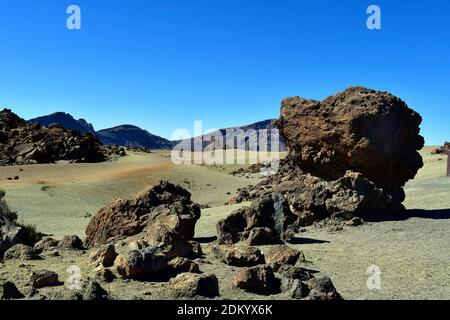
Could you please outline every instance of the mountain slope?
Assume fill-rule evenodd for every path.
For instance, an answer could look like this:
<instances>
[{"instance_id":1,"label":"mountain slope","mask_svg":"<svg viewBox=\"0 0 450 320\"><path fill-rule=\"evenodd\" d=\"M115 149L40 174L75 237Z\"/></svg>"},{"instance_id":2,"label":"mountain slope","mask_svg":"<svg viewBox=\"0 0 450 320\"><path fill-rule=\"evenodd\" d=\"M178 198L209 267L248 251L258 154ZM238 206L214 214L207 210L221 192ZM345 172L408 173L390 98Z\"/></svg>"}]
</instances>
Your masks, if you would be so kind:
<instances>
[{"instance_id":1,"label":"mountain slope","mask_svg":"<svg viewBox=\"0 0 450 320\"><path fill-rule=\"evenodd\" d=\"M147 131L140 128L136 126L130 125L121 125L112 128L101 130L97 132L97 136L106 144L116 144L121 146L134 147L138 147L150 149L168 149L172 148L173 144L172 142L168 140L158 136L152 134Z\"/></svg>"},{"instance_id":2,"label":"mountain slope","mask_svg":"<svg viewBox=\"0 0 450 320\"><path fill-rule=\"evenodd\" d=\"M95 135L95 131L92 125L83 119L76 120L70 114L62 112L57 112L52 114L35 118L27 121L30 123L36 122L43 126L47 127L54 124L58 124L69 130L74 130L79 132L83 134L86 133L90 133Z\"/></svg>"},{"instance_id":3,"label":"mountain slope","mask_svg":"<svg viewBox=\"0 0 450 320\"><path fill-rule=\"evenodd\" d=\"M275 125L275 119L270 119L268 120L261 121L248 125L243 125L245 126L227 128L216 130L218 131L211 132L202 136L203 140L203 149L214 143L214 137L219 136L224 136L223 140L222 145L226 146L226 140L225 136L227 131L234 132L235 137L239 135L239 131L241 130L244 132L246 144L245 149L249 150L248 141L255 138L258 142L257 149L261 151L265 149L264 147L259 145L259 138L258 131L263 130L267 130L268 135L267 144L267 149L272 151L271 138L271 129L277 129ZM286 151L286 146L283 138L279 135L279 151ZM194 138L183 140L183 143L191 143L192 149L193 151L194 145ZM240 149L237 145L237 140L234 143L234 148Z\"/></svg>"}]
</instances>

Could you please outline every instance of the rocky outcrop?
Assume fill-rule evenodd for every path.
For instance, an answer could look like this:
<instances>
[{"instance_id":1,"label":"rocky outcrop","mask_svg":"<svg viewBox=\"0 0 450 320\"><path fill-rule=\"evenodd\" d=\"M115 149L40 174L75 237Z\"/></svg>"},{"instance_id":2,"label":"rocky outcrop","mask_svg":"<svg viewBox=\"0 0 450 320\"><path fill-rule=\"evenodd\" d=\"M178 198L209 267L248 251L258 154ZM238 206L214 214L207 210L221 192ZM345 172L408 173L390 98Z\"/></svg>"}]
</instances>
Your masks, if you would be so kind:
<instances>
[{"instance_id":1,"label":"rocky outcrop","mask_svg":"<svg viewBox=\"0 0 450 320\"><path fill-rule=\"evenodd\" d=\"M181 187L172 184L166 181L162 181L158 185L146 188L145 190L133 196L126 199L119 199L109 206L102 209L93 217L88 226L86 232L86 244L90 247L105 244L109 241L113 241L139 234L148 226L157 225L164 225L172 229L187 240L193 240L195 225L200 216L200 210L199 206L191 201L191 194Z\"/></svg>"},{"instance_id":2,"label":"rocky outcrop","mask_svg":"<svg viewBox=\"0 0 450 320\"><path fill-rule=\"evenodd\" d=\"M404 193L402 188L408 180L413 179L417 172L423 165L421 157L417 151L423 147L424 139L419 134L419 129L422 119L420 115L408 107L404 101L386 92L381 92L360 87L353 87L321 101L308 100L298 97L293 97L283 100L279 119L277 125L288 146L289 156L301 170L329 181L341 178L349 170L359 172L400 202L404 201Z\"/></svg>"},{"instance_id":3,"label":"rocky outcrop","mask_svg":"<svg viewBox=\"0 0 450 320\"><path fill-rule=\"evenodd\" d=\"M12 165L44 163L51 163L60 160L65 160L75 162L101 162L124 154L124 150L115 150L111 148L105 148L99 140L91 134L82 134L79 132L66 129L59 125L54 125L47 127L43 127L37 123L28 123L8 109L4 109L0 114L0 165Z\"/></svg>"},{"instance_id":4,"label":"rocky outcrop","mask_svg":"<svg viewBox=\"0 0 450 320\"><path fill-rule=\"evenodd\" d=\"M277 123L289 149L288 157L280 162L278 173L268 178L254 187L240 189L237 196L230 199L228 204L252 201L251 207L239 209L230 216L219 222L217 226L219 242L228 244L243 241L252 242L254 237L269 242L271 234L277 236L271 241L290 240L301 227L308 226L318 221L329 219L336 221L355 221L346 225L358 225L356 218L367 220L379 220L387 216L405 214L403 185L414 177L418 170L423 165L421 157L417 150L423 147L423 139L419 134L420 115L408 108L403 101L385 92L380 92L359 87L354 87L346 90L321 102L301 99L297 97L285 99L282 103L280 119Z\"/></svg>"}]
</instances>

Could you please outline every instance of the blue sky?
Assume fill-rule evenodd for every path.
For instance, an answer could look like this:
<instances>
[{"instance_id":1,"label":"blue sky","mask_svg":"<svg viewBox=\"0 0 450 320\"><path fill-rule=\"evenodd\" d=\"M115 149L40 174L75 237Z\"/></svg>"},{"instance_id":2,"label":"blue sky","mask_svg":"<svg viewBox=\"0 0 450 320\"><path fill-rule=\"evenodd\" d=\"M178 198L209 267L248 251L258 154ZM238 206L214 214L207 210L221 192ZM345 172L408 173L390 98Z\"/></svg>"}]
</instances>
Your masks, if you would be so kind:
<instances>
[{"instance_id":1,"label":"blue sky","mask_svg":"<svg viewBox=\"0 0 450 320\"><path fill-rule=\"evenodd\" d=\"M203 120L205 129L240 125L278 116L280 102L284 97L297 95L308 98L320 99L352 85L360 85L391 92L403 99L423 116L422 132L428 144L441 144L445 139L450 140L450 2L446 0L410 1L349 0L335 1L268 0L41 0L0 0L0 107L10 107L25 119L58 111L66 111L78 118L85 118L99 129L125 123L134 124L168 138L175 128L185 128L193 131L194 120ZM371 4L380 5L382 12L382 29L374 32L366 28L366 9ZM73 3L82 9L82 30L70 31L66 28L66 8Z\"/></svg>"}]
</instances>

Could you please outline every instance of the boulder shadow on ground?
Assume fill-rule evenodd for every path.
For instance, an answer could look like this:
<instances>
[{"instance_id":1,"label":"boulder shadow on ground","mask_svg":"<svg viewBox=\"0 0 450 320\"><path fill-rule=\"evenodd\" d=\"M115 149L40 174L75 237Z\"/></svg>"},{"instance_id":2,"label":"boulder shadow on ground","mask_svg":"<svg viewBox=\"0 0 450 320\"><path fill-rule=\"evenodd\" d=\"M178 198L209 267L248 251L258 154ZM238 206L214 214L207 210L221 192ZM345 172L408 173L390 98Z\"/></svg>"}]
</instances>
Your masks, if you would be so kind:
<instances>
[{"instance_id":1,"label":"boulder shadow on ground","mask_svg":"<svg viewBox=\"0 0 450 320\"><path fill-rule=\"evenodd\" d=\"M211 236L209 237L195 237L194 240L195 241L201 244L206 244L211 243L217 240L217 236Z\"/></svg>"},{"instance_id":2,"label":"boulder shadow on ground","mask_svg":"<svg viewBox=\"0 0 450 320\"><path fill-rule=\"evenodd\" d=\"M409 210L408 209L407 214L409 218L414 217L419 218L430 219L439 220L443 220L450 219L450 209L425 210L421 209L415 209L413 210Z\"/></svg>"},{"instance_id":3,"label":"boulder shadow on ground","mask_svg":"<svg viewBox=\"0 0 450 320\"><path fill-rule=\"evenodd\" d=\"M317 239L308 238L298 237L294 237L288 241L288 243L293 244L317 244L330 243L330 241Z\"/></svg>"}]
</instances>

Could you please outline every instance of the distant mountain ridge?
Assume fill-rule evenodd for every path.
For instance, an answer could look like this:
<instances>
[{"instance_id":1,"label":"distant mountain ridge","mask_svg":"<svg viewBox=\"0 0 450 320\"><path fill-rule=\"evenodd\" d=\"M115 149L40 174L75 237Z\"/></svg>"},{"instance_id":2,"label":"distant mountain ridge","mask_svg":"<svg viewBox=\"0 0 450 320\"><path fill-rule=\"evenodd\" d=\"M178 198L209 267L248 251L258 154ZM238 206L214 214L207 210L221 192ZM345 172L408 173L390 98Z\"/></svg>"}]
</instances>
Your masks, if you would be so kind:
<instances>
[{"instance_id":1,"label":"distant mountain ridge","mask_svg":"<svg viewBox=\"0 0 450 320\"><path fill-rule=\"evenodd\" d=\"M95 131L93 125L87 122L86 120L82 119L77 120L73 118L73 116L67 113L63 112L55 112L55 113L48 115L35 118L27 121L30 122L36 122L43 126L47 127L54 124L58 124L61 125L67 129L78 131L81 133L90 133L95 135Z\"/></svg>"},{"instance_id":2,"label":"distant mountain ridge","mask_svg":"<svg viewBox=\"0 0 450 320\"><path fill-rule=\"evenodd\" d=\"M260 151L268 151L272 150L271 135L273 133L272 130L277 128L275 124L276 119L270 119L261 121L248 125L220 129L206 134L202 135L203 143L202 142L203 150L209 146L214 144L215 138L216 136L220 136L224 137L222 142L222 146L226 146L226 135L227 131L234 132L236 137L238 130L242 130L245 137L246 144L245 149L249 150L250 149L256 151L255 148ZM259 134L260 130L267 130L267 145L263 146L259 145ZM286 145L283 138L280 135L278 141L279 145L276 149L274 145L274 151L286 151ZM196 137L193 138L182 141L186 143L191 143L192 151L194 147L194 141ZM249 147L248 142L253 139L258 142L256 146ZM237 141L235 140L233 148L239 148L237 145ZM181 140L178 143L182 142Z\"/></svg>"},{"instance_id":3,"label":"distant mountain ridge","mask_svg":"<svg viewBox=\"0 0 450 320\"><path fill-rule=\"evenodd\" d=\"M164 138L154 135L149 132L138 127L133 125L121 125L115 127L98 131L97 134L100 138L105 144L116 144L122 146L134 147L152 149L168 149L172 148L174 144L170 141Z\"/></svg>"},{"instance_id":4,"label":"distant mountain ridge","mask_svg":"<svg viewBox=\"0 0 450 320\"><path fill-rule=\"evenodd\" d=\"M93 125L84 119L80 119L76 120L72 115L64 112L57 112L52 114L35 118L27 121L30 122L36 122L43 126L49 126L53 124L59 124L67 129L74 130L84 133L89 133L94 135L103 143L107 145L117 145L127 147L132 147L152 149L158 150L163 149L172 149L179 141L171 141L162 137L153 134L143 129L136 126L127 124L96 131ZM222 129L218 129L223 136L227 130L242 130L246 132L253 130L275 129L275 119L270 119L243 126ZM211 144L211 137L218 133L218 131L203 135L204 139L203 148ZM285 151L286 147L282 137L280 137L280 151ZM185 141L194 141L193 138ZM269 149L271 147L269 141Z\"/></svg>"}]
</instances>

